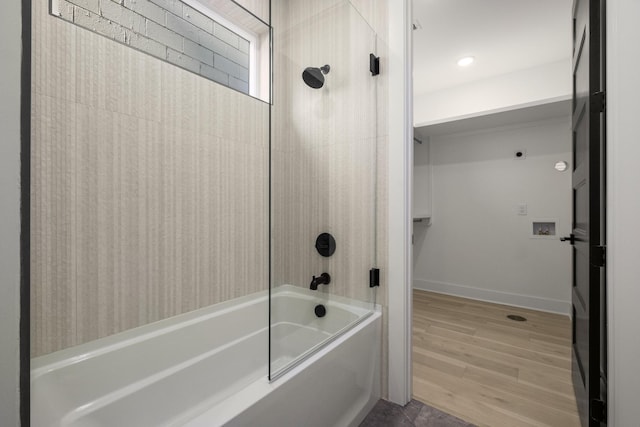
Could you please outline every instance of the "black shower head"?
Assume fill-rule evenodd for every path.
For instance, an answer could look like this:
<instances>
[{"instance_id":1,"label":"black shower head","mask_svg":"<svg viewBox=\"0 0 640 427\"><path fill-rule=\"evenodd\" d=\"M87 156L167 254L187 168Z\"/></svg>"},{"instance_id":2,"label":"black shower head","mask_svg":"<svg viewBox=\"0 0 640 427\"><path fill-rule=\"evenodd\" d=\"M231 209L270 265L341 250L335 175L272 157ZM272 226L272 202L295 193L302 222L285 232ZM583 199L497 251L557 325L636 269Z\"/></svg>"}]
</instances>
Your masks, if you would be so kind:
<instances>
[{"instance_id":1,"label":"black shower head","mask_svg":"<svg viewBox=\"0 0 640 427\"><path fill-rule=\"evenodd\" d=\"M330 65L325 65L319 68L313 67L309 67L304 70L302 74L302 78L307 85L312 88L317 89L321 88L324 84L324 75L328 74L330 70Z\"/></svg>"}]
</instances>

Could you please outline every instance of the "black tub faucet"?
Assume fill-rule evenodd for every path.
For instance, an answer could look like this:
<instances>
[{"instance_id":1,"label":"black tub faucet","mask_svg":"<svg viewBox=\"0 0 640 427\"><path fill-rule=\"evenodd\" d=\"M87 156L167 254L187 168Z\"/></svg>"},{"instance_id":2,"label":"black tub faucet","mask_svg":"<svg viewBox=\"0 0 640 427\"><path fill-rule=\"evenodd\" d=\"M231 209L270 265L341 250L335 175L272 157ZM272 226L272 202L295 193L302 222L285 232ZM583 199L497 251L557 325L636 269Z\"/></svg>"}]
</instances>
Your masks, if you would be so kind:
<instances>
[{"instance_id":1,"label":"black tub faucet","mask_svg":"<svg viewBox=\"0 0 640 427\"><path fill-rule=\"evenodd\" d=\"M331 282L331 278L329 274L327 273L322 273L319 277L313 276L312 280L310 284L310 289L313 290L317 290L318 286L322 284L327 285Z\"/></svg>"}]
</instances>

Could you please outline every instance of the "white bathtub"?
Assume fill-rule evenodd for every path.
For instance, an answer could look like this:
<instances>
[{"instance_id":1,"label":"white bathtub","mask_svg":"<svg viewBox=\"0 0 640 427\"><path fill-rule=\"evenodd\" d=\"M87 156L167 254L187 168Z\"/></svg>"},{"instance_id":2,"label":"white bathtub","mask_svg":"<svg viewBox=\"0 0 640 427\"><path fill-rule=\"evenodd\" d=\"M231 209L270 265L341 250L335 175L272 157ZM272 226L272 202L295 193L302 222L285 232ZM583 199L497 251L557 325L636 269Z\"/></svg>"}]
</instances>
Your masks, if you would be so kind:
<instances>
[{"instance_id":1,"label":"white bathtub","mask_svg":"<svg viewBox=\"0 0 640 427\"><path fill-rule=\"evenodd\" d=\"M282 286L272 293L272 354L276 368L295 363L292 369L282 371L278 380L267 381L268 315L268 299L266 294L250 296L219 304L38 358L32 360L31 385L31 419L33 427L56 426L126 427L165 426L299 426L320 427L357 425L379 398L380 312L371 313L362 304L291 286ZM312 310L318 302L327 305L327 316L317 319ZM322 348L322 341L333 340Z\"/></svg>"}]
</instances>

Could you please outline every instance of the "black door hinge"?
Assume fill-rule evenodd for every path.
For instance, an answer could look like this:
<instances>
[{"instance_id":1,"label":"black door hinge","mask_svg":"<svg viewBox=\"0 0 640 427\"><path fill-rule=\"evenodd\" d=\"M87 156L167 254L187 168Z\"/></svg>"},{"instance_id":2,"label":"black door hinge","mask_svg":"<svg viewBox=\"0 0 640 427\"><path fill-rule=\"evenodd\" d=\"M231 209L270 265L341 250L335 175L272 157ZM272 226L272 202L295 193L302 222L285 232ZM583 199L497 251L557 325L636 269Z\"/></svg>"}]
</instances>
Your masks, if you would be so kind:
<instances>
[{"instance_id":1,"label":"black door hinge","mask_svg":"<svg viewBox=\"0 0 640 427\"><path fill-rule=\"evenodd\" d=\"M600 422L606 422L606 404L602 400L596 399L592 399L590 406L590 417L594 420Z\"/></svg>"},{"instance_id":2,"label":"black door hinge","mask_svg":"<svg viewBox=\"0 0 640 427\"><path fill-rule=\"evenodd\" d=\"M591 95L590 103L591 107L591 112L596 113L600 113L605 111L606 103L605 92L596 92Z\"/></svg>"},{"instance_id":3,"label":"black door hinge","mask_svg":"<svg viewBox=\"0 0 640 427\"><path fill-rule=\"evenodd\" d=\"M372 76L376 76L380 74L380 58L375 56L372 52L369 57L370 61L370 71L372 75Z\"/></svg>"},{"instance_id":4,"label":"black door hinge","mask_svg":"<svg viewBox=\"0 0 640 427\"><path fill-rule=\"evenodd\" d=\"M370 269L370 280L369 287L371 288L380 286L380 270L377 268L374 268Z\"/></svg>"},{"instance_id":5,"label":"black door hinge","mask_svg":"<svg viewBox=\"0 0 640 427\"><path fill-rule=\"evenodd\" d=\"M604 267L606 264L606 246L591 246L590 257L590 263L595 266L600 267Z\"/></svg>"}]
</instances>

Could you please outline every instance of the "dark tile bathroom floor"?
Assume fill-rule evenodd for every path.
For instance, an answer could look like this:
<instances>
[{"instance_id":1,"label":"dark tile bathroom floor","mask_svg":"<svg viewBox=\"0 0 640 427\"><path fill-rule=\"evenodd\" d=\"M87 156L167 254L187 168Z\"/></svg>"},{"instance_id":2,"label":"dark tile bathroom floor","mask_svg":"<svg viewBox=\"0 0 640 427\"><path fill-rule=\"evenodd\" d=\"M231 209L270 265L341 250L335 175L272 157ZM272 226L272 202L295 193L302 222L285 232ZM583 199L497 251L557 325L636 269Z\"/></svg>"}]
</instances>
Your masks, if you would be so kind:
<instances>
[{"instance_id":1,"label":"dark tile bathroom floor","mask_svg":"<svg viewBox=\"0 0 640 427\"><path fill-rule=\"evenodd\" d=\"M415 400L411 400L405 407L383 400L379 400L372 410L360 425L360 427L476 427L473 425Z\"/></svg>"}]
</instances>

